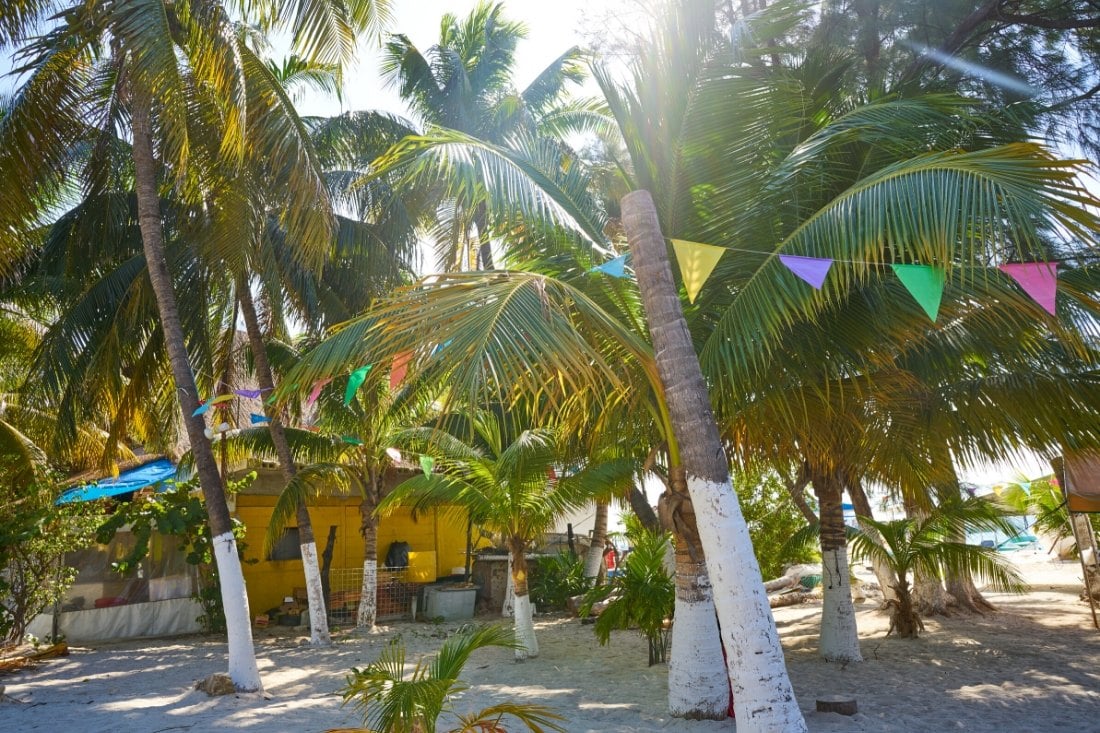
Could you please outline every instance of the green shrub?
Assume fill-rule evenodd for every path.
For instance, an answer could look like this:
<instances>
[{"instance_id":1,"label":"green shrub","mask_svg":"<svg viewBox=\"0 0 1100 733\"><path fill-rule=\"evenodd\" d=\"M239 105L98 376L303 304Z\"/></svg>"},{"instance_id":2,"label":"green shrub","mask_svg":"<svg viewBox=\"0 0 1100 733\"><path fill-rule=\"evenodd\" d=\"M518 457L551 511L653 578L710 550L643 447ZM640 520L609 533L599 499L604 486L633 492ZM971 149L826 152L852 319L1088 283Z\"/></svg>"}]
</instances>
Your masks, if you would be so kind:
<instances>
[{"instance_id":1,"label":"green shrub","mask_svg":"<svg viewBox=\"0 0 1100 733\"><path fill-rule=\"evenodd\" d=\"M591 580L584 578L584 560L573 553L566 552L538 559L530 566L529 591L533 603L541 610L564 610L568 601L571 597L585 594L591 587Z\"/></svg>"},{"instance_id":2,"label":"green shrub","mask_svg":"<svg viewBox=\"0 0 1100 733\"><path fill-rule=\"evenodd\" d=\"M774 472L755 473L750 471L736 474L735 486L744 516L749 529L755 553L765 580L781 576L788 565L815 562L820 558L813 545L794 546L788 543L789 538L806 526L806 521L778 476Z\"/></svg>"}]
</instances>

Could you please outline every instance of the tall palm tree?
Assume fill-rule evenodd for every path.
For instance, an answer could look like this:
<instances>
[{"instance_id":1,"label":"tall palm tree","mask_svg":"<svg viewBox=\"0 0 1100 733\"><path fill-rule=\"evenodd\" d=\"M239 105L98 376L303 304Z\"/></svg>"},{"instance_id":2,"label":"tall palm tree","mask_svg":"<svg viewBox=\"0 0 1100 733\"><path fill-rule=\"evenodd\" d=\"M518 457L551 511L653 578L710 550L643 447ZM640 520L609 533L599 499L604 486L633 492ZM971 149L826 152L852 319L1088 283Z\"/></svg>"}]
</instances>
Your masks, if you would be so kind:
<instances>
[{"instance_id":1,"label":"tall palm tree","mask_svg":"<svg viewBox=\"0 0 1100 733\"><path fill-rule=\"evenodd\" d=\"M552 430L540 428L516 430L514 415L505 419L483 410L469 421L473 434L469 440L433 430L422 433L426 449L436 454L435 467L430 475L418 475L403 482L382 500L377 511L383 514L397 507L412 507L414 511L441 506L453 506L468 514L475 523L499 535L508 549L515 600L514 615L517 660L539 656L528 589L527 550L566 511L583 506L599 494L605 494L632 478L633 468L630 462L591 463L571 470Z\"/></svg>"},{"instance_id":2,"label":"tall palm tree","mask_svg":"<svg viewBox=\"0 0 1100 733\"><path fill-rule=\"evenodd\" d=\"M584 74L578 49L570 49L553 61L522 91L514 87L516 45L528 34L523 24L506 19L503 3L481 0L464 19L447 12L440 21L439 41L423 53L403 34L394 35L385 46L381 74L395 88L424 126L455 131L497 145L511 145L516 135L529 135L536 130L537 117L549 113L559 99L565 84L582 80ZM491 247L489 209L484 193L475 187L459 193L443 210L436 237L441 248L441 264L447 269L494 269Z\"/></svg>"},{"instance_id":3,"label":"tall palm tree","mask_svg":"<svg viewBox=\"0 0 1100 733\"><path fill-rule=\"evenodd\" d=\"M0 11L5 43L16 43L25 78L3 123L0 175L6 199L0 215L6 232L22 232L44 215L65 189L68 151L90 127L114 133L128 124L139 230L181 412L206 500L227 617L230 675L239 690L262 688L252 647L247 602L221 478L200 418L194 416L199 399L166 252L160 196L162 185L197 203L205 203L249 156L263 158L273 176L274 187L286 192L288 230L306 242L327 242L332 224L322 194L288 100L251 49L241 28L220 3L103 2L69 5L65 3L17 3ZM342 4L288 2L250 7L265 19L287 17L305 58L331 60L343 59L351 49L354 32L374 22L379 5L373 2ZM49 14L54 20L44 35L27 37ZM211 243L225 245L230 238L213 236Z\"/></svg>"}]
</instances>

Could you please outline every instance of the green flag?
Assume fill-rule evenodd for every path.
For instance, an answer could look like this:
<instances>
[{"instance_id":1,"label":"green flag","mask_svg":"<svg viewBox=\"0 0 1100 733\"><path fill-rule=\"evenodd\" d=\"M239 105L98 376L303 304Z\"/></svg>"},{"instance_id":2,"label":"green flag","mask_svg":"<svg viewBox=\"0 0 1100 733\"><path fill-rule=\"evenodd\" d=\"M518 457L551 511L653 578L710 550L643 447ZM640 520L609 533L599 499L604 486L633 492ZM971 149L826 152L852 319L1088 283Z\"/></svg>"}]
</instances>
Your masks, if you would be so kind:
<instances>
[{"instance_id":1,"label":"green flag","mask_svg":"<svg viewBox=\"0 0 1100 733\"><path fill-rule=\"evenodd\" d=\"M434 464L434 457L427 455L421 455L419 461L421 467L425 476L430 478Z\"/></svg>"},{"instance_id":2,"label":"green flag","mask_svg":"<svg viewBox=\"0 0 1100 733\"><path fill-rule=\"evenodd\" d=\"M344 404L349 406L356 392L364 382L372 366L373 365L367 365L352 372L349 378L347 386L345 391Z\"/></svg>"},{"instance_id":3,"label":"green flag","mask_svg":"<svg viewBox=\"0 0 1100 733\"><path fill-rule=\"evenodd\" d=\"M945 273L942 268L922 265L902 265L896 264L891 266L896 275L933 322L936 321L945 283Z\"/></svg>"}]
</instances>

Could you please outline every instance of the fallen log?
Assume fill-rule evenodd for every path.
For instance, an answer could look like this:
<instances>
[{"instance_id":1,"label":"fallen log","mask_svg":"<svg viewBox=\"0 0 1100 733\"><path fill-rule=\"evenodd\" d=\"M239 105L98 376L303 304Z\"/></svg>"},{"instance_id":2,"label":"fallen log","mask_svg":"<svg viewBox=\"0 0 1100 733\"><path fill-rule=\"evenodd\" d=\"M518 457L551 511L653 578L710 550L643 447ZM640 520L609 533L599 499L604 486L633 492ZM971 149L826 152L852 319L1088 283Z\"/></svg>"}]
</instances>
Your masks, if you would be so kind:
<instances>
[{"instance_id":1,"label":"fallen log","mask_svg":"<svg viewBox=\"0 0 1100 733\"><path fill-rule=\"evenodd\" d=\"M39 660L68 655L69 651L67 643L61 642L51 646L18 655L0 659L0 672L16 670Z\"/></svg>"},{"instance_id":2,"label":"fallen log","mask_svg":"<svg viewBox=\"0 0 1100 733\"><path fill-rule=\"evenodd\" d=\"M769 597L769 606L772 608L777 608L801 604L811 595L800 591L776 595Z\"/></svg>"}]
</instances>

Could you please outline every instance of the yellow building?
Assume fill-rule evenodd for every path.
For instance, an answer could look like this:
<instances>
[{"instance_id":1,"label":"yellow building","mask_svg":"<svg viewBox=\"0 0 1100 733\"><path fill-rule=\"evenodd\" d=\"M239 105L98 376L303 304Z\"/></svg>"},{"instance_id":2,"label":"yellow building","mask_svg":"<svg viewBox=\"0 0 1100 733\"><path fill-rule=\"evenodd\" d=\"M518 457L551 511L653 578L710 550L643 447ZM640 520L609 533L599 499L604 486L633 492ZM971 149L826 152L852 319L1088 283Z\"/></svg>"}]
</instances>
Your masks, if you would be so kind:
<instances>
[{"instance_id":1,"label":"yellow building","mask_svg":"<svg viewBox=\"0 0 1100 733\"><path fill-rule=\"evenodd\" d=\"M236 497L234 514L247 526L245 558L243 569L252 614L260 614L279 606L298 589L304 588L303 567L297 548L297 527L290 527L282 542L265 557L263 549L264 539L275 502L285 482L277 468L258 469L256 481ZM410 545L409 566L402 579L406 583L428 583L450 575L465 565L466 521L464 513L451 509L438 509L413 517L411 510L400 510L378 520L376 562L381 567L392 542L406 542ZM356 494L324 496L310 502L309 509L319 557L331 550L330 583L334 606L340 606L343 592L358 599L358 583L350 578L361 580L365 545L360 533L360 497ZM392 471L387 475L384 491L388 490L415 473L410 469ZM387 577L383 572L379 578L379 585L384 587Z\"/></svg>"}]
</instances>

